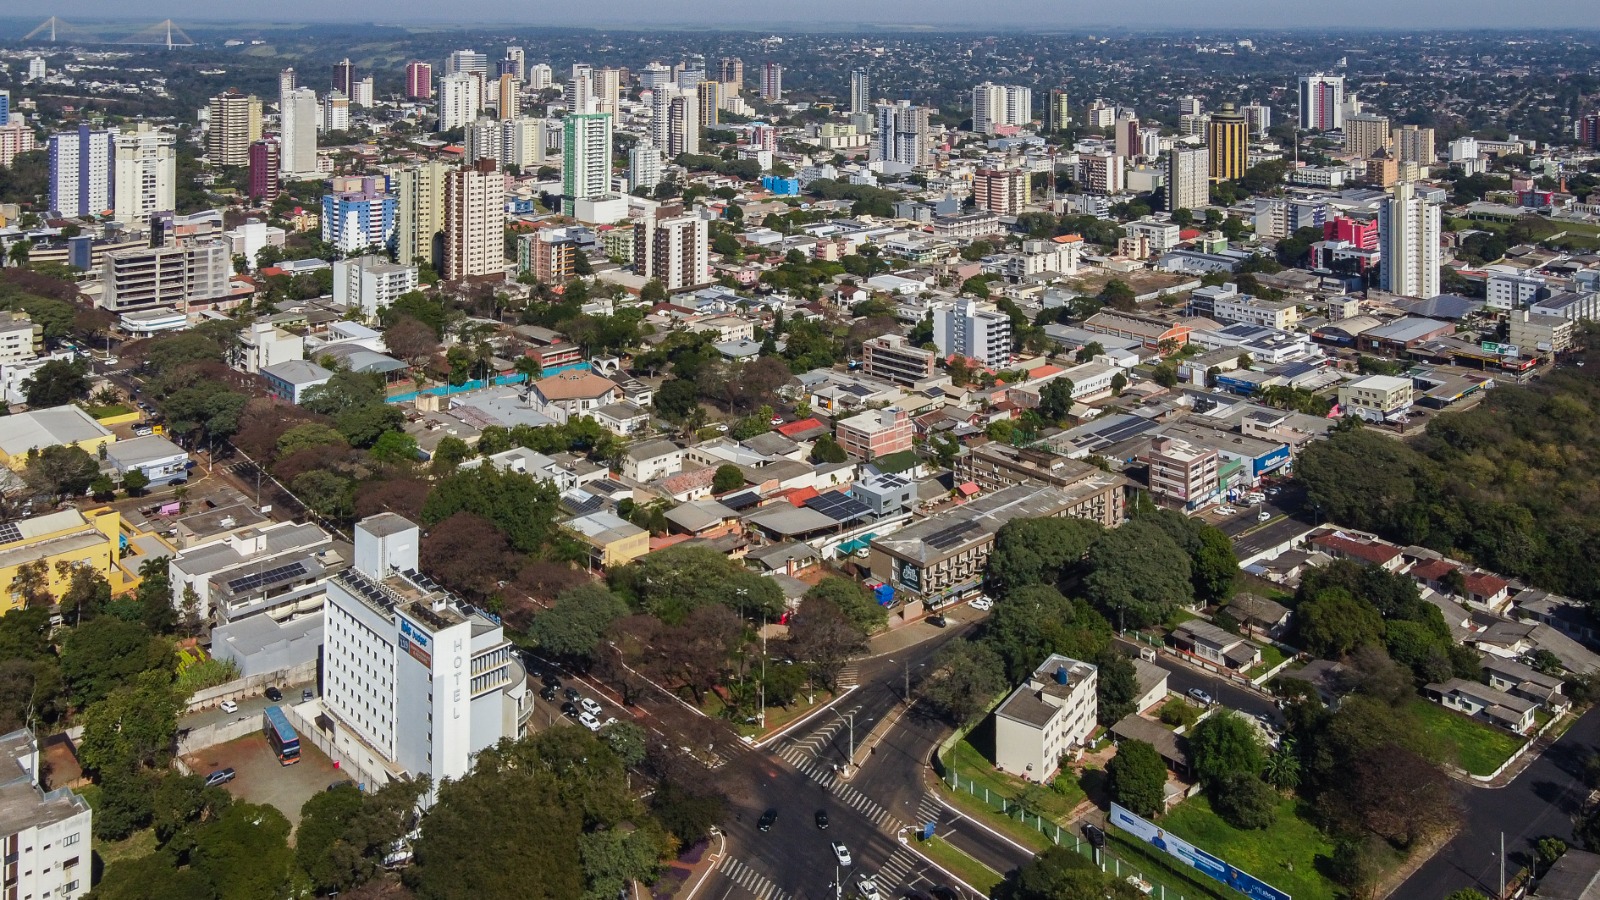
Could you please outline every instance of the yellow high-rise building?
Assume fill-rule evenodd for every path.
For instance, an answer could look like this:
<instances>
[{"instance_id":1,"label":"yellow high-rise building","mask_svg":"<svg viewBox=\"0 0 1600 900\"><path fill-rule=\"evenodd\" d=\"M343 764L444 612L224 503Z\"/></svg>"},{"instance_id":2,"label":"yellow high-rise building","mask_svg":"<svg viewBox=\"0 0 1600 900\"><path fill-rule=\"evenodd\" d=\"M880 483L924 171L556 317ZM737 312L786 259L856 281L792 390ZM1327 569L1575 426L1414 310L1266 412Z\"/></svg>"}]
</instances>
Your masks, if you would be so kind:
<instances>
[{"instance_id":1,"label":"yellow high-rise building","mask_svg":"<svg viewBox=\"0 0 1600 900\"><path fill-rule=\"evenodd\" d=\"M1219 111L1213 113L1206 127L1210 180L1214 183L1235 180L1244 175L1248 165L1248 152L1249 130L1247 119L1237 111L1233 103L1224 103Z\"/></svg>"}]
</instances>

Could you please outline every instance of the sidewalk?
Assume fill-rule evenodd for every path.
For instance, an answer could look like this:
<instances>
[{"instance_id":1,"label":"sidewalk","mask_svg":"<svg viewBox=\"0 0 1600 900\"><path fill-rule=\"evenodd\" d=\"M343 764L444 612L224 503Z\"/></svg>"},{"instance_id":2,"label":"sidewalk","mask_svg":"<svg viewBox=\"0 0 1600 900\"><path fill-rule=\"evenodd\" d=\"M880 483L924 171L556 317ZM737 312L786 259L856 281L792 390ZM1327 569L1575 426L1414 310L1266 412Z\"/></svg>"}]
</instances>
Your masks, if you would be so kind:
<instances>
[{"instance_id":1,"label":"sidewalk","mask_svg":"<svg viewBox=\"0 0 1600 900\"><path fill-rule=\"evenodd\" d=\"M660 878L649 896L656 900L692 900L726 854L726 839L719 834L709 839L705 845L692 848L683 855L667 864Z\"/></svg>"},{"instance_id":2,"label":"sidewalk","mask_svg":"<svg viewBox=\"0 0 1600 900\"><path fill-rule=\"evenodd\" d=\"M870 659L892 654L917 645L945 633L950 629L963 627L984 617L985 613L971 609L966 603L943 609L949 625L944 629L930 624L926 621L929 614L925 613L901 620L899 612L890 614L888 629L869 639L869 649L863 658Z\"/></svg>"}]
</instances>

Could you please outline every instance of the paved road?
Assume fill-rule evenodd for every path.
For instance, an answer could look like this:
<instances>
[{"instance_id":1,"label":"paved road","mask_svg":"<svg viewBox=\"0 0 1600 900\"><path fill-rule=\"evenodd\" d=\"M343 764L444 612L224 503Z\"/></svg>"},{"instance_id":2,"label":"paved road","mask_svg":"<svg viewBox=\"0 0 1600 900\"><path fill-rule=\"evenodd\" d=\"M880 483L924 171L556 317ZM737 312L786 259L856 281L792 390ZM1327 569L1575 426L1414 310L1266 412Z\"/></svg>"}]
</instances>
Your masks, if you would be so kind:
<instances>
[{"instance_id":1,"label":"paved road","mask_svg":"<svg viewBox=\"0 0 1600 900\"><path fill-rule=\"evenodd\" d=\"M1221 705L1252 715L1266 715L1276 723L1282 724L1281 716L1273 700L1262 693L1244 688L1235 682L1158 653L1155 663L1168 672L1168 689L1184 695L1194 687L1206 691ZM1118 644L1130 652L1136 652L1144 646L1123 638L1115 638Z\"/></svg>"},{"instance_id":2,"label":"paved road","mask_svg":"<svg viewBox=\"0 0 1600 900\"><path fill-rule=\"evenodd\" d=\"M1588 792L1581 779L1583 761L1600 747L1600 713L1591 710L1511 783L1502 789L1467 789L1462 799L1466 808L1464 826L1457 836L1401 886L1392 896L1409 900L1438 900L1459 889L1470 888L1492 897L1498 889L1500 838L1504 832L1508 878L1531 860L1538 839L1553 835L1572 845L1574 821Z\"/></svg>"},{"instance_id":3,"label":"paved road","mask_svg":"<svg viewBox=\"0 0 1600 900\"><path fill-rule=\"evenodd\" d=\"M266 708L275 705L292 705L301 702L301 690L309 688L315 693L316 685L314 681L279 686L283 694L283 701L269 701L260 690L249 696L237 699L239 710L234 713L223 713L219 706L214 706L182 716L179 728L190 729L228 722L240 718L259 719Z\"/></svg>"}]
</instances>

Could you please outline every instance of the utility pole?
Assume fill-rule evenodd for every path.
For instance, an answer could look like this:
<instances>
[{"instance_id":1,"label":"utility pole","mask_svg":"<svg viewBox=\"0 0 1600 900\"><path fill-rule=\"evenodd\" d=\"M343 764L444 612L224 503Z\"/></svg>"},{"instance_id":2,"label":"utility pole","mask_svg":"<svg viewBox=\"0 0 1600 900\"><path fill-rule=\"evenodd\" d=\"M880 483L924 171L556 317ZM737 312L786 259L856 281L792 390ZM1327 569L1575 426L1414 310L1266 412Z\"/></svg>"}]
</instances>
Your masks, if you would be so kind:
<instances>
[{"instance_id":1,"label":"utility pole","mask_svg":"<svg viewBox=\"0 0 1600 900\"><path fill-rule=\"evenodd\" d=\"M1499 892L1497 895L1497 900L1502 900L1505 896L1505 885L1506 881L1505 868L1504 834L1503 830L1500 834L1499 873Z\"/></svg>"}]
</instances>

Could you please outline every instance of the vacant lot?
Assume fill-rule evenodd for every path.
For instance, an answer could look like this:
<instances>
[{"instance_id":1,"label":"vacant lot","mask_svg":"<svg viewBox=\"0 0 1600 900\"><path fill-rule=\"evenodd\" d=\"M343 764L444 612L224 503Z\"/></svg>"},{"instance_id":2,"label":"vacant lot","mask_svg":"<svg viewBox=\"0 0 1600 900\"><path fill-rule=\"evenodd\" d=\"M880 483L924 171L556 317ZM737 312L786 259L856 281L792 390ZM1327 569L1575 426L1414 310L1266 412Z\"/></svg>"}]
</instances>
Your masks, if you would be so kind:
<instances>
[{"instance_id":1,"label":"vacant lot","mask_svg":"<svg viewBox=\"0 0 1600 900\"><path fill-rule=\"evenodd\" d=\"M280 765L262 734L256 733L244 738L209 748L184 758L193 771L203 777L213 771L229 767L236 769L236 778L225 787L235 798L249 802L270 805L280 810L292 824L298 825L301 807L313 795L345 777L322 752L302 741L301 762L287 766Z\"/></svg>"},{"instance_id":2,"label":"vacant lot","mask_svg":"<svg viewBox=\"0 0 1600 900\"><path fill-rule=\"evenodd\" d=\"M1489 776L1514 753L1526 741L1518 736L1486 724L1475 721L1430 701L1420 699L1413 702L1413 707L1429 732L1439 737L1454 751L1455 761L1468 772L1475 775Z\"/></svg>"}]
</instances>

